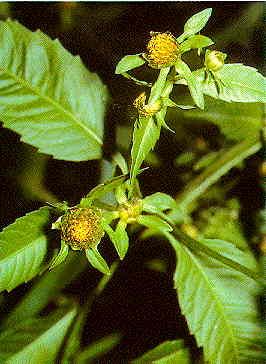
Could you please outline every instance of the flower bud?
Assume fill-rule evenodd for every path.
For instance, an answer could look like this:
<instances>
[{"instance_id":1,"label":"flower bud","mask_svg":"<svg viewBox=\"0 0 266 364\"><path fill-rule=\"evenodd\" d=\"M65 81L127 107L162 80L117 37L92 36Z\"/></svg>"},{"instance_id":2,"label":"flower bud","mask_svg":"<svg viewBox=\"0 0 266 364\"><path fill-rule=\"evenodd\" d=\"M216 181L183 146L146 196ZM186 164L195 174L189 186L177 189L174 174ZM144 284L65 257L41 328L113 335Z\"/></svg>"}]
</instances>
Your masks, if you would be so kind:
<instances>
[{"instance_id":1,"label":"flower bud","mask_svg":"<svg viewBox=\"0 0 266 364\"><path fill-rule=\"evenodd\" d=\"M170 33L159 33L151 32L151 38L147 45L147 53L143 56L148 62L150 67L158 69L170 66L174 64L180 56L179 45L176 40L174 36Z\"/></svg>"},{"instance_id":2,"label":"flower bud","mask_svg":"<svg viewBox=\"0 0 266 364\"><path fill-rule=\"evenodd\" d=\"M143 92L135 99L133 104L137 109L140 116L142 116L146 117L151 116L157 113L161 109L162 105L162 103L160 99L151 104L145 104L146 99L146 95L145 92Z\"/></svg>"},{"instance_id":3,"label":"flower bud","mask_svg":"<svg viewBox=\"0 0 266 364\"><path fill-rule=\"evenodd\" d=\"M99 242L104 235L104 231L101 225L101 213L99 209L93 208L75 208L73 209L69 209L67 213L62 216L61 223L61 238L69 245L75 250L79 250L91 248L95 247Z\"/></svg>"},{"instance_id":4,"label":"flower bud","mask_svg":"<svg viewBox=\"0 0 266 364\"><path fill-rule=\"evenodd\" d=\"M206 52L205 59L205 65L209 70L214 71L214 72L219 70L223 67L224 63L225 60L227 56L226 54L219 51L214 51L216 50L212 51Z\"/></svg>"}]
</instances>

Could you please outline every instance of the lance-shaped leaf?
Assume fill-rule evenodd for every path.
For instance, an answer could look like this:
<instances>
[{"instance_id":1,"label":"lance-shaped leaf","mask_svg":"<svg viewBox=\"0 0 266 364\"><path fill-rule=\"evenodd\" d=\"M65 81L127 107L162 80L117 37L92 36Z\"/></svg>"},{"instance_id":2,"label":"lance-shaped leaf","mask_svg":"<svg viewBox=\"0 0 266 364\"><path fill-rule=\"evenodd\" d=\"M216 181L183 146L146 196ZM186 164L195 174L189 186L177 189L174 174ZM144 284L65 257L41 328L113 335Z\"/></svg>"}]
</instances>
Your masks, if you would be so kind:
<instances>
[{"instance_id":1,"label":"lance-shaped leaf","mask_svg":"<svg viewBox=\"0 0 266 364\"><path fill-rule=\"evenodd\" d=\"M88 193L86 197L82 198L79 205L81 207L87 207L91 206L92 202L95 200L100 198L106 194L114 190L124 182L127 176L126 175L122 175L113 178L105 182L100 184L94 188Z\"/></svg>"},{"instance_id":2,"label":"lance-shaped leaf","mask_svg":"<svg viewBox=\"0 0 266 364\"><path fill-rule=\"evenodd\" d=\"M104 229L110 238L121 260L124 258L127 252L129 244L129 238L126 229L127 224L124 220L119 220L116 226L116 228L114 231L106 222L102 223Z\"/></svg>"},{"instance_id":3,"label":"lance-shaped leaf","mask_svg":"<svg viewBox=\"0 0 266 364\"><path fill-rule=\"evenodd\" d=\"M192 72L197 82L201 85L203 93L212 97L229 102L243 102L247 103L252 102L257 102L266 103L266 78L261 74L255 68L241 64L225 64L220 70L215 73L217 79L222 81L219 90L215 81L210 76L206 81L205 70L202 69Z\"/></svg>"},{"instance_id":4,"label":"lance-shaped leaf","mask_svg":"<svg viewBox=\"0 0 266 364\"><path fill-rule=\"evenodd\" d=\"M180 52L183 53L184 53L192 49L197 49L207 47L215 43L209 38L205 36L201 35L195 35L191 37L183 42L180 46Z\"/></svg>"},{"instance_id":5,"label":"lance-shaped leaf","mask_svg":"<svg viewBox=\"0 0 266 364\"><path fill-rule=\"evenodd\" d=\"M49 266L50 271L52 269L53 269L60 264L65 260L67 256L69 251L69 247L65 242L64 240L61 240L61 245L60 249L58 253L52 260Z\"/></svg>"},{"instance_id":6,"label":"lance-shaped leaf","mask_svg":"<svg viewBox=\"0 0 266 364\"><path fill-rule=\"evenodd\" d=\"M0 291L7 290L8 292L20 284L28 281L39 273L41 264L43 262L47 249L47 238L45 234L45 229L49 220L49 207L45 207L30 213L18 219L12 224L5 228L0 234Z\"/></svg>"},{"instance_id":7,"label":"lance-shaped leaf","mask_svg":"<svg viewBox=\"0 0 266 364\"><path fill-rule=\"evenodd\" d=\"M257 283L244 274L217 261L205 254L193 253L186 247L171 238L168 234L170 240L177 253L178 261L174 278L180 304L182 311L186 318L191 333L195 335L198 345L203 347L205 358L210 364L245 363L260 363L259 359L261 355L258 344L260 330L256 302L258 291ZM244 252L236 248L233 244L220 240L205 240L201 239L201 243L207 245L213 250L225 256L234 260L252 270L256 269L255 261L249 252Z\"/></svg>"},{"instance_id":8,"label":"lance-shaped leaf","mask_svg":"<svg viewBox=\"0 0 266 364\"><path fill-rule=\"evenodd\" d=\"M89 72L84 66L79 57L71 55L61 44L58 40L52 40L40 31L32 32L15 21L0 22L0 117L6 127L21 134L23 141L37 147L41 152L52 155L58 159L77 161L100 158L101 152L103 129L103 124L107 103L107 90L97 75Z\"/></svg>"},{"instance_id":9,"label":"lance-shaped leaf","mask_svg":"<svg viewBox=\"0 0 266 364\"><path fill-rule=\"evenodd\" d=\"M98 251L97 248L92 248L94 249L86 249L86 256L91 265L98 270L104 274L110 274L110 271L108 266L105 260Z\"/></svg>"},{"instance_id":10,"label":"lance-shaped leaf","mask_svg":"<svg viewBox=\"0 0 266 364\"><path fill-rule=\"evenodd\" d=\"M210 17L212 12L212 8L207 8L202 11L193 15L193 16L188 19L184 26L184 32L181 36L176 39L180 43L185 39L197 33L203 29L208 21Z\"/></svg>"},{"instance_id":11,"label":"lance-shaped leaf","mask_svg":"<svg viewBox=\"0 0 266 364\"><path fill-rule=\"evenodd\" d=\"M40 363L53 363L57 362L57 356L68 330L74 319L76 314L76 308L66 311L65 310L54 313L44 318L35 318L26 320L19 323L6 331L3 331L0 336L0 362L7 364L17 364Z\"/></svg>"},{"instance_id":12,"label":"lance-shaped leaf","mask_svg":"<svg viewBox=\"0 0 266 364\"><path fill-rule=\"evenodd\" d=\"M138 67L144 64L145 62L145 60L139 55L141 54L138 54L134 55L127 55L122 58L119 62L116 67L115 73L117 74L121 74L126 72L130 70Z\"/></svg>"},{"instance_id":13,"label":"lance-shaped leaf","mask_svg":"<svg viewBox=\"0 0 266 364\"><path fill-rule=\"evenodd\" d=\"M169 364L174 363L183 364L187 364L191 363L190 358L189 352L187 348L185 348L182 340L174 340L172 341L166 341L152 349L137 359L133 360L132 364L143 364L147 363L162 364Z\"/></svg>"},{"instance_id":14,"label":"lance-shaped leaf","mask_svg":"<svg viewBox=\"0 0 266 364\"><path fill-rule=\"evenodd\" d=\"M60 291L77 277L83 270L87 269L88 265L87 260L83 254L78 254L75 252L71 251L68 256L65 262L51 271L47 271L37 279L32 287L6 318L4 322L4 327L11 327L20 322L39 314L55 296L59 295Z\"/></svg>"},{"instance_id":15,"label":"lance-shaped leaf","mask_svg":"<svg viewBox=\"0 0 266 364\"><path fill-rule=\"evenodd\" d=\"M158 192L151 195L147 196L143 199L143 210L149 212L163 211L177 208L177 204L175 200L169 195L164 193Z\"/></svg>"},{"instance_id":16,"label":"lance-shaped leaf","mask_svg":"<svg viewBox=\"0 0 266 364\"><path fill-rule=\"evenodd\" d=\"M204 99L201 85L197 80L194 74L189 68L187 64L181 60L178 60L175 65L175 67L180 76L184 77L187 82L188 87L191 95L194 101L199 108L204 109Z\"/></svg>"},{"instance_id":17,"label":"lance-shaped leaf","mask_svg":"<svg viewBox=\"0 0 266 364\"><path fill-rule=\"evenodd\" d=\"M132 162L130 173L131 181L133 181L139 172L142 163L145 159L148 154L154 147L160 135L160 126L155 123L153 117L139 117L139 119L135 122L133 134L133 143L131 152Z\"/></svg>"}]
</instances>

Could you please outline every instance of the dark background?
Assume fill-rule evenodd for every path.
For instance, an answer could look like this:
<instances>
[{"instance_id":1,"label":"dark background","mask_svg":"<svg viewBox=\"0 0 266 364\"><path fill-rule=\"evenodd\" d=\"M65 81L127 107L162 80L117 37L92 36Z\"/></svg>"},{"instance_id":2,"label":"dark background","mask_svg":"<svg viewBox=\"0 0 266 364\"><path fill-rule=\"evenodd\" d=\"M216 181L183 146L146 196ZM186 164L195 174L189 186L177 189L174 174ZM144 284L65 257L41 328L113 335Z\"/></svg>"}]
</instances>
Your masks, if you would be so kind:
<instances>
[{"instance_id":1,"label":"dark background","mask_svg":"<svg viewBox=\"0 0 266 364\"><path fill-rule=\"evenodd\" d=\"M261 72L263 67L262 36L262 19L263 3L245 2L182 2L92 3L29 3L17 2L10 5L10 16L32 30L40 29L53 38L59 38L63 45L73 54L78 54L91 71L97 72L109 89L113 99L106 122L106 140L104 153L107 157L114 148L115 125L133 123L129 106L142 89L119 76L114 74L116 64L124 55L143 52L151 31L169 31L176 35L181 34L184 23L191 15L208 7L214 8L212 16L203 33L209 35L217 42L217 49L224 51L230 55L230 62L241 62L258 68ZM167 339L185 338L186 343L190 345L195 359L200 356L194 340L189 334L185 321L177 309L177 301L172 282L172 276L175 265L175 256L168 244L159 240L139 241L133 236L134 245L130 249L118 272L101 297L95 303L89 316L84 337L84 345L115 331L123 333L123 338L120 345L98 363L123 363ZM34 148L27 147L19 141L19 136L11 131L1 128L0 135L1 190L0 195L1 212L0 219L1 228L5 226L21 215L40 207L42 203L27 195L21 185L20 176L26 160L34 154ZM73 205L89 190L97 184L99 173L99 162L93 161L76 163L59 161L47 158L44 185L61 200L67 200ZM170 161L174 158L183 145L173 146L171 136L163 136L156 150L163 162L159 170L151 170L142 176L141 182L145 195L160 191L174 195L183 188L182 183L171 167ZM261 203L258 197L260 190L257 172L257 156L250 159L239 181L237 194L243 204L243 215L247 220ZM67 291L78 297L82 304L101 275L89 268ZM149 269L145 263L152 258L161 258L167 262L165 272L158 272ZM104 251L111 261L116 257L107 240ZM17 288L12 295L14 303L26 288ZM146 76L152 78L151 72L147 69ZM218 132L214 127L213 136L217 136ZM251 200L253 211L249 210Z\"/></svg>"}]
</instances>

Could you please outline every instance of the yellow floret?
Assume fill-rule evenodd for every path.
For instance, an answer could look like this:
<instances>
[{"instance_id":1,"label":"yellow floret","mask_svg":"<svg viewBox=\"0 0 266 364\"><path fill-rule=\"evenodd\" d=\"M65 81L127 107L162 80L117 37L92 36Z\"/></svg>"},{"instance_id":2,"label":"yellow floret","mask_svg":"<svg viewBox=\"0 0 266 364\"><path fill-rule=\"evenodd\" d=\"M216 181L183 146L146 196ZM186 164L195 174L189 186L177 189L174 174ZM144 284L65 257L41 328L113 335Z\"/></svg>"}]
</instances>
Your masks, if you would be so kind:
<instances>
[{"instance_id":1,"label":"yellow floret","mask_svg":"<svg viewBox=\"0 0 266 364\"><path fill-rule=\"evenodd\" d=\"M179 45L173 35L169 33L157 33L151 32L151 39L148 43L147 48L147 53L144 55L147 60L152 68L161 68L169 66L174 64L179 57L180 54L179 49Z\"/></svg>"},{"instance_id":2,"label":"yellow floret","mask_svg":"<svg viewBox=\"0 0 266 364\"><path fill-rule=\"evenodd\" d=\"M61 223L61 231L62 239L68 244L75 250L79 250L84 249L91 248L97 245L104 234L103 230L100 223L101 221L101 215L99 209L85 208L77 208L69 210L62 218Z\"/></svg>"}]
</instances>

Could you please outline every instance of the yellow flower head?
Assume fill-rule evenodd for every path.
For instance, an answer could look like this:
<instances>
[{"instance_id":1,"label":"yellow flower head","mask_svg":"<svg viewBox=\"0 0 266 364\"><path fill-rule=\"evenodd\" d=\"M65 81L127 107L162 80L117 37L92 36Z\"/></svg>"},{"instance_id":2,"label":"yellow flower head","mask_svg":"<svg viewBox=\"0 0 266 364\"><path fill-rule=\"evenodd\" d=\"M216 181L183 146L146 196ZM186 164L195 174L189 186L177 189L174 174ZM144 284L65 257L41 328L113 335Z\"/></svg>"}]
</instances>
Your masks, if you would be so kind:
<instances>
[{"instance_id":1,"label":"yellow flower head","mask_svg":"<svg viewBox=\"0 0 266 364\"><path fill-rule=\"evenodd\" d=\"M151 38L147 46L147 53L143 55L147 60L150 66L150 67L158 69L169 66L173 65L179 57L180 55L179 49L179 45L176 40L174 36L170 33L159 33L151 32Z\"/></svg>"},{"instance_id":2,"label":"yellow flower head","mask_svg":"<svg viewBox=\"0 0 266 364\"><path fill-rule=\"evenodd\" d=\"M71 209L62 217L61 224L61 236L63 240L75 250L80 250L95 247L103 236L104 232L101 226L101 215L100 210L93 208L74 208L76 209Z\"/></svg>"}]
</instances>

